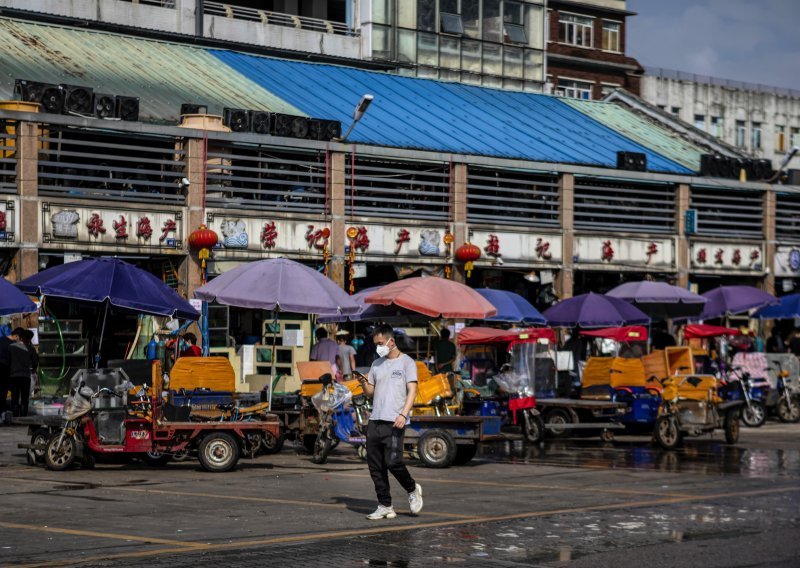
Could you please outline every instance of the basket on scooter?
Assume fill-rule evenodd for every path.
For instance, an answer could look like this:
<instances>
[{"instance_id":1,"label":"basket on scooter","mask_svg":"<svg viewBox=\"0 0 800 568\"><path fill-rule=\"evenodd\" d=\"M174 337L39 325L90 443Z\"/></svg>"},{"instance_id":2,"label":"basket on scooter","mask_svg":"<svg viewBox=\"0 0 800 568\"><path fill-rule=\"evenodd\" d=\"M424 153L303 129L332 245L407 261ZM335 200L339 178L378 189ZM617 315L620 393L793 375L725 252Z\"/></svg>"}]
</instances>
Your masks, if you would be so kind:
<instances>
[{"instance_id":1,"label":"basket on scooter","mask_svg":"<svg viewBox=\"0 0 800 568\"><path fill-rule=\"evenodd\" d=\"M453 397L453 391L447 375L448 374L442 373L420 381L418 377L418 388L414 403L415 406L429 406L439 399L447 399Z\"/></svg>"}]
</instances>

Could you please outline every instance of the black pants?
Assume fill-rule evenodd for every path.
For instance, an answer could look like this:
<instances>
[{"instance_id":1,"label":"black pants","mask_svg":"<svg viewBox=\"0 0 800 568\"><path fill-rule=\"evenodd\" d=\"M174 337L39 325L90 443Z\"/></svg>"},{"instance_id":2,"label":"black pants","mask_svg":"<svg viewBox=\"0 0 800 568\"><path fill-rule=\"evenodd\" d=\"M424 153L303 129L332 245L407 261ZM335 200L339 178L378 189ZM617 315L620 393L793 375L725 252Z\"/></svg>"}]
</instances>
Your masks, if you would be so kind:
<instances>
[{"instance_id":1,"label":"black pants","mask_svg":"<svg viewBox=\"0 0 800 568\"><path fill-rule=\"evenodd\" d=\"M410 493L416 489L416 482L411 476L403 462L403 445L404 429L394 428L393 423L386 421L370 420L367 429L367 461L371 477L374 483L379 504L389 507L392 503L388 472L392 474L406 491Z\"/></svg>"},{"instance_id":2,"label":"black pants","mask_svg":"<svg viewBox=\"0 0 800 568\"><path fill-rule=\"evenodd\" d=\"M31 379L30 374L22 377L11 377L11 396L13 415L15 417L22 417L27 416L29 403L31 383Z\"/></svg>"},{"instance_id":3,"label":"black pants","mask_svg":"<svg viewBox=\"0 0 800 568\"><path fill-rule=\"evenodd\" d=\"M0 374L0 413L13 409L13 403L11 404L7 403L8 396L11 389L11 382L10 378L6 375Z\"/></svg>"}]
</instances>

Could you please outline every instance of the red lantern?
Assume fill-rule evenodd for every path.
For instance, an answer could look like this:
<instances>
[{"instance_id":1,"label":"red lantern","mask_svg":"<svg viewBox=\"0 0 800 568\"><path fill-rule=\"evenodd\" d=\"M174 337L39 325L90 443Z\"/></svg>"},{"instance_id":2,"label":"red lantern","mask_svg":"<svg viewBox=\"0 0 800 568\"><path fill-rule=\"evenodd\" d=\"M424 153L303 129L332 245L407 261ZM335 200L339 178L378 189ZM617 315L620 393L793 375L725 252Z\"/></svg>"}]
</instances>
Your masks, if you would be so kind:
<instances>
[{"instance_id":1,"label":"red lantern","mask_svg":"<svg viewBox=\"0 0 800 568\"><path fill-rule=\"evenodd\" d=\"M455 256L457 260L465 263L465 269L468 277L471 277L471 272L474 266L474 261L478 260L481 256L481 251L479 247L471 243L467 242L456 249Z\"/></svg>"},{"instance_id":2,"label":"red lantern","mask_svg":"<svg viewBox=\"0 0 800 568\"><path fill-rule=\"evenodd\" d=\"M198 257L201 262L201 267L205 275L206 261L210 255L210 250L218 243L218 235L214 231L207 228L203 223L201 226L190 234L188 240L188 244L191 249L198 252Z\"/></svg>"}]
</instances>

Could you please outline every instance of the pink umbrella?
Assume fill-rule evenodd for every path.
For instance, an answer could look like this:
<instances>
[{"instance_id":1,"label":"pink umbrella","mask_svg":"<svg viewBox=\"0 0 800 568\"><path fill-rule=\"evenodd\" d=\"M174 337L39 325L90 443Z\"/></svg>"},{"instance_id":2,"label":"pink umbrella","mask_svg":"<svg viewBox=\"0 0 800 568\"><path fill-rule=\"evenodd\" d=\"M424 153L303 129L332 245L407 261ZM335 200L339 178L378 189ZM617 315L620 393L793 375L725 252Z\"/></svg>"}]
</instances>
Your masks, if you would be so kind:
<instances>
[{"instance_id":1,"label":"pink umbrella","mask_svg":"<svg viewBox=\"0 0 800 568\"><path fill-rule=\"evenodd\" d=\"M369 304L394 305L433 317L473 319L482 319L496 315L497 309L472 288L454 281L436 277L414 277L391 283L368 295L364 301Z\"/></svg>"}]
</instances>

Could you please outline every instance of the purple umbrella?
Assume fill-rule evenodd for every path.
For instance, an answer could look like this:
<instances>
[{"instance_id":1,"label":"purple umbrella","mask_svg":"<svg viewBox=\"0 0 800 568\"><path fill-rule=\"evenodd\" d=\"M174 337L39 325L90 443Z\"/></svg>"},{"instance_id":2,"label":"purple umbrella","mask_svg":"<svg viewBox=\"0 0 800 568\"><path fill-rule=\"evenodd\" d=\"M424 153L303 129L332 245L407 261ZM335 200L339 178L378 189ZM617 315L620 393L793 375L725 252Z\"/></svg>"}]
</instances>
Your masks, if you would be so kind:
<instances>
[{"instance_id":1,"label":"purple umbrella","mask_svg":"<svg viewBox=\"0 0 800 568\"><path fill-rule=\"evenodd\" d=\"M195 297L205 301L215 301L219 303L237 307L311 314L329 314L334 313L353 314L359 311L359 305L334 282L315 270L297 262L283 258L277 258L247 263L224 273L195 291Z\"/></svg>"},{"instance_id":2,"label":"purple umbrella","mask_svg":"<svg viewBox=\"0 0 800 568\"><path fill-rule=\"evenodd\" d=\"M708 299L701 314L694 319L702 320L741 313L766 306L778 304L779 300L774 296L754 287L748 286L721 286L701 295Z\"/></svg>"},{"instance_id":3,"label":"purple umbrella","mask_svg":"<svg viewBox=\"0 0 800 568\"><path fill-rule=\"evenodd\" d=\"M660 319L696 316L700 314L708 300L704 297L693 293L685 289L662 282L648 281L624 283L608 292L606 296L617 298L631 303L648 315L654 318Z\"/></svg>"},{"instance_id":4,"label":"purple umbrella","mask_svg":"<svg viewBox=\"0 0 800 568\"><path fill-rule=\"evenodd\" d=\"M36 304L30 300L27 296L4 278L0 277L0 316L16 314L37 312L37 308ZM3 392L0 396L4 396Z\"/></svg>"},{"instance_id":5,"label":"purple umbrella","mask_svg":"<svg viewBox=\"0 0 800 568\"><path fill-rule=\"evenodd\" d=\"M571 327L578 326L586 328L595 327L610 327L628 325L646 325L650 323L650 318L640 310L627 302L616 298L594 293L588 293L564 300L545 311L543 315L551 327Z\"/></svg>"}]
</instances>

